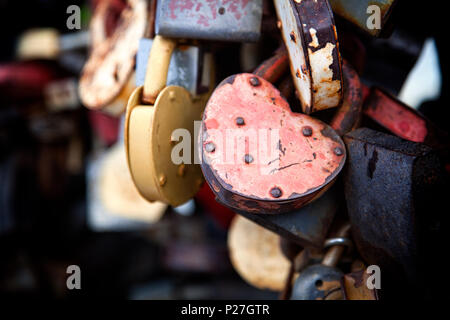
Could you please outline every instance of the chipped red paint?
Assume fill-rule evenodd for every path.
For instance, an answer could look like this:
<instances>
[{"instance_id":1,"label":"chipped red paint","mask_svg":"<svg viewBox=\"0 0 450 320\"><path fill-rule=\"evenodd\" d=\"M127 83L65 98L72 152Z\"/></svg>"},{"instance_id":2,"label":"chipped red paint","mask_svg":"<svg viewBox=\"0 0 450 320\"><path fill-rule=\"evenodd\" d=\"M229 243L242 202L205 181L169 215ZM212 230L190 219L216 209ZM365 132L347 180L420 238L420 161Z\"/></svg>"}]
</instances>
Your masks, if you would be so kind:
<instances>
[{"instance_id":1,"label":"chipped red paint","mask_svg":"<svg viewBox=\"0 0 450 320\"><path fill-rule=\"evenodd\" d=\"M365 114L396 135L404 139L415 142L424 142L428 133L426 121L420 117L409 107L401 103L397 100L392 99L389 95L378 89L373 89L366 103Z\"/></svg>"},{"instance_id":2,"label":"chipped red paint","mask_svg":"<svg viewBox=\"0 0 450 320\"><path fill-rule=\"evenodd\" d=\"M205 3L197 2L190 0L173 0L169 2L170 16L171 19L177 19L177 15L176 12L179 11L183 12L185 11L193 13L188 16L194 17L198 17L197 24L205 26L209 26L209 19L215 20L217 17L219 8L224 8L226 12L230 12L234 15L237 20L240 20L243 15L242 13L248 4L250 0L225 0L221 1L213 0L205 0ZM202 14L201 11L205 9L202 8L204 4L209 8L210 14L206 13Z\"/></svg>"},{"instance_id":3,"label":"chipped red paint","mask_svg":"<svg viewBox=\"0 0 450 320\"><path fill-rule=\"evenodd\" d=\"M184 11L185 10L192 10L194 3L192 0L172 0L171 2L170 0L169 6L171 13L170 17L173 19L176 19L177 17L175 11L176 13L176 10Z\"/></svg>"},{"instance_id":4,"label":"chipped red paint","mask_svg":"<svg viewBox=\"0 0 450 320\"><path fill-rule=\"evenodd\" d=\"M205 177L220 201L236 210L257 213L280 213L301 207L322 194L331 184L344 165L346 156L345 147L337 134L327 124L306 115L291 112L288 104L281 96L279 92L271 83L253 74L239 74L223 81L214 92L207 105L203 116L202 149L203 158L202 167ZM273 132L280 133L273 141L269 138L262 143L260 135L256 140L248 139L248 132L260 132L261 128L268 135ZM240 157L234 146L243 146L245 153L250 152L254 161L247 164L244 157ZM227 131L234 128L234 138L237 142L231 149L227 149ZM301 132L305 126L311 127L312 135L305 137ZM210 143L214 143L216 147L214 152L205 152L205 146ZM245 121L245 125L239 127L234 120L241 116ZM232 163L224 162L225 157L233 155ZM259 82L257 86L250 84L255 76ZM339 153L334 151L339 148Z\"/></svg>"}]
</instances>

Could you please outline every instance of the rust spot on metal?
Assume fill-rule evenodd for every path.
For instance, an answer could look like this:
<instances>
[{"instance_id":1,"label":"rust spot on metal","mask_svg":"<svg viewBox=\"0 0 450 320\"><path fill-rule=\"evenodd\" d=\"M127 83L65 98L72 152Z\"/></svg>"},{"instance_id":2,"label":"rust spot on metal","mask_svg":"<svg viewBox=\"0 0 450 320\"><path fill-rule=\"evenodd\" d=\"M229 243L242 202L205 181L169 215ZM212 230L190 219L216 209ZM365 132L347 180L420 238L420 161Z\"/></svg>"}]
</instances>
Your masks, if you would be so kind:
<instances>
[{"instance_id":1,"label":"rust spot on metal","mask_svg":"<svg viewBox=\"0 0 450 320\"><path fill-rule=\"evenodd\" d=\"M290 34L290 38L295 44L296 42L296 37L294 32L293 30Z\"/></svg>"}]
</instances>

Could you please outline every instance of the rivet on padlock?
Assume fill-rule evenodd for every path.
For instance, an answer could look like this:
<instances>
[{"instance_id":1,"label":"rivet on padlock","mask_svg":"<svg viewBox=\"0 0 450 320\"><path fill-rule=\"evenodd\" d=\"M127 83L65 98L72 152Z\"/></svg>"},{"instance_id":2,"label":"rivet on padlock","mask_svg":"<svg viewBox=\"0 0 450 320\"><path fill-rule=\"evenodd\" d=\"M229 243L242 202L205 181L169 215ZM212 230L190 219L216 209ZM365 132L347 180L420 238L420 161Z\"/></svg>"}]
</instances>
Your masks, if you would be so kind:
<instances>
[{"instance_id":1,"label":"rivet on padlock","mask_svg":"<svg viewBox=\"0 0 450 320\"><path fill-rule=\"evenodd\" d=\"M341 284L341 278L345 275L336 266L345 249L345 246L352 245L349 239L345 238L348 234L350 227L348 223L338 231L338 238L329 239L327 245L332 245L323 258L322 263L310 266L302 270L293 287L291 299L294 300L339 300L343 299Z\"/></svg>"},{"instance_id":2,"label":"rivet on padlock","mask_svg":"<svg viewBox=\"0 0 450 320\"><path fill-rule=\"evenodd\" d=\"M148 200L153 201L158 200L174 206L178 206L193 197L202 184L198 182L202 177L200 166L195 163L191 156L191 163L174 163L171 156L177 137L173 134L175 130L180 129L187 130L191 136L182 139L191 138L190 144L191 150L195 139L194 121L201 120L200 116L210 92L200 95L195 100L185 88L177 86L166 86L166 82L172 53L176 46L176 41L156 35L151 50L144 85L136 89L131 96L127 108L125 130L125 143L129 168L135 184L142 196ZM213 72L211 72L209 82L212 83Z\"/></svg>"}]
</instances>

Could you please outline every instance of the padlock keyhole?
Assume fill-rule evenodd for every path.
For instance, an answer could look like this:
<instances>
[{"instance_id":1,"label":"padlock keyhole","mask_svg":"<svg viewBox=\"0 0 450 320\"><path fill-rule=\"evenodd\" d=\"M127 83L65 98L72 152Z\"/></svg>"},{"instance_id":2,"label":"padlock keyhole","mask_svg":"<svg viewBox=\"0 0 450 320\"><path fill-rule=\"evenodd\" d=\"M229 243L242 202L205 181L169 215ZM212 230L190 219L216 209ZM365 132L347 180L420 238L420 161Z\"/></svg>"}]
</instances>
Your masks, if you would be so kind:
<instances>
[{"instance_id":1,"label":"padlock keyhole","mask_svg":"<svg viewBox=\"0 0 450 320\"><path fill-rule=\"evenodd\" d=\"M322 287L323 283L323 281L319 279L320 280L316 280L315 282L315 286L318 288Z\"/></svg>"}]
</instances>

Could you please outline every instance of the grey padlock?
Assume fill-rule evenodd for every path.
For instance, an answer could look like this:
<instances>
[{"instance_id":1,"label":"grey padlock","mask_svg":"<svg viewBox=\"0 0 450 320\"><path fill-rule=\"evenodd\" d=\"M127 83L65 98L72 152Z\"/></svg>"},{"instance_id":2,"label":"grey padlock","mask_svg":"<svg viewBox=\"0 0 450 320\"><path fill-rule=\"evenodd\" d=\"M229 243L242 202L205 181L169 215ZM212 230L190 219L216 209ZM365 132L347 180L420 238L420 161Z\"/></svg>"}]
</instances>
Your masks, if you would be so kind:
<instances>
[{"instance_id":1,"label":"grey padlock","mask_svg":"<svg viewBox=\"0 0 450 320\"><path fill-rule=\"evenodd\" d=\"M166 37L177 38L200 39L220 41L253 42L259 40L262 17L262 0L242 1L212 0L183 1L171 0L158 0L155 23L155 33Z\"/></svg>"},{"instance_id":2,"label":"grey padlock","mask_svg":"<svg viewBox=\"0 0 450 320\"><path fill-rule=\"evenodd\" d=\"M331 239L327 242L333 245L327 252L324 257L321 264L316 264L308 267L301 271L299 276L296 280L292 292L291 300L343 300L343 294L341 286L341 279L344 275L342 271L336 267L339 260L345 249L345 246L352 244L349 240L345 238L348 234L350 227L349 223L341 228L338 234L338 238Z\"/></svg>"}]
</instances>

